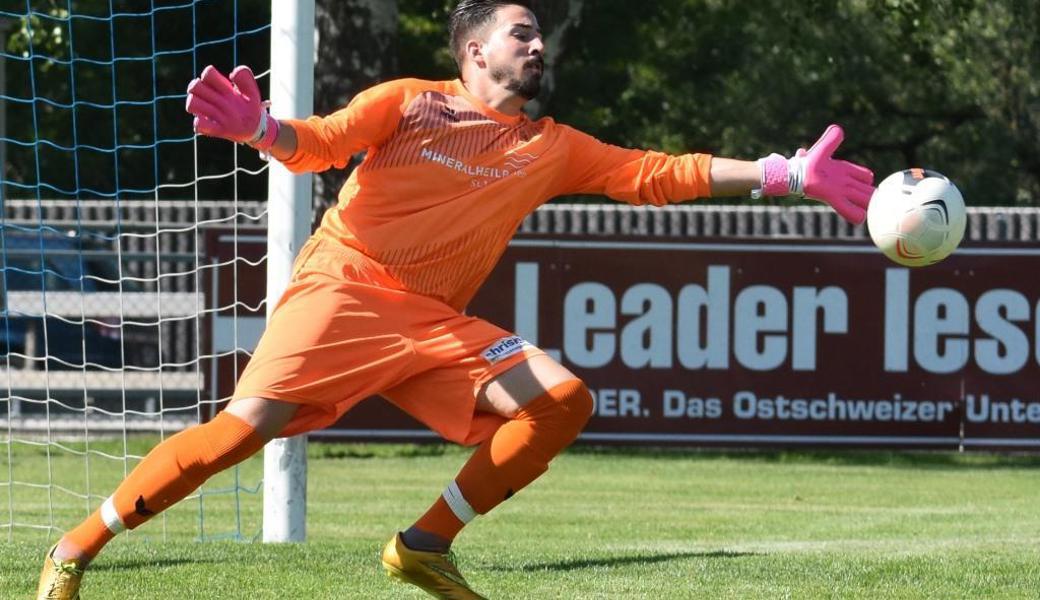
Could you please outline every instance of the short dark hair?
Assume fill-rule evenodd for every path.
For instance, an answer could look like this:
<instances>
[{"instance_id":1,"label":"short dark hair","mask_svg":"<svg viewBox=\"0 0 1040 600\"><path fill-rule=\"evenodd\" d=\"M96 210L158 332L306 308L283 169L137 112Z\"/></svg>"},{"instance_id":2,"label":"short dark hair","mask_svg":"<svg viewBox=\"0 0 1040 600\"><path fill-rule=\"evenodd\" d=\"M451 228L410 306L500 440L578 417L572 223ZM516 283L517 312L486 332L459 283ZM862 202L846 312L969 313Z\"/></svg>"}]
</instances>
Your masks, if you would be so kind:
<instances>
[{"instance_id":1,"label":"short dark hair","mask_svg":"<svg viewBox=\"0 0 1040 600\"><path fill-rule=\"evenodd\" d=\"M506 6L517 5L530 9L530 4L528 0L460 0L451 13L449 21L449 39L451 50L461 73L465 52L464 44L471 32L487 25L494 21L497 10L501 7Z\"/></svg>"}]
</instances>

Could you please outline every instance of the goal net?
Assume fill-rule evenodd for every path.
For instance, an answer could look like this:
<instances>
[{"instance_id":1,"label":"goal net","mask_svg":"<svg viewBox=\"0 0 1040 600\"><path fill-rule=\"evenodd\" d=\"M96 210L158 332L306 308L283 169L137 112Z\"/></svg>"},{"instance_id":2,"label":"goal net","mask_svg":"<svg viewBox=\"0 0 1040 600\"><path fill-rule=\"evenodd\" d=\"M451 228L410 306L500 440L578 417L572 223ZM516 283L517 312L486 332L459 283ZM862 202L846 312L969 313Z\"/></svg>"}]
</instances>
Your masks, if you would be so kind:
<instances>
[{"instance_id":1,"label":"goal net","mask_svg":"<svg viewBox=\"0 0 1040 600\"><path fill-rule=\"evenodd\" d=\"M261 329L266 309L265 290L268 165L251 150L195 136L184 108L186 84L210 63L226 72L236 64L251 64L263 90L268 91L271 34L271 1L18 0L0 5L0 204L0 531L9 539L53 539L91 513L157 441L210 417L225 404ZM192 496L132 534L149 539L255 538L261 533L263 460L256 458L211 479Z\"/></svg>"}]
</instances>

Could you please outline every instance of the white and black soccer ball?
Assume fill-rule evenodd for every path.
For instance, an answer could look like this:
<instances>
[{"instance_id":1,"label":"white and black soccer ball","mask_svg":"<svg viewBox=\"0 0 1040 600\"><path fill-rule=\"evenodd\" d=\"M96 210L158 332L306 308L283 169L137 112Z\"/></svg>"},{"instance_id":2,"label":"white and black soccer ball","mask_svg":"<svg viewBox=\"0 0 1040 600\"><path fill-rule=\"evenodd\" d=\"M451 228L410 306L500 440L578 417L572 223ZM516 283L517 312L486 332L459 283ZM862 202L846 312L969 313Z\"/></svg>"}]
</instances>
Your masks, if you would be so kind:
<instances>
[{"instance_id":1,"label":"white and black soccer ball","mask_svg":"<svg viewBox=\"0 0 1040 600\"><path fill-rule=\"evenodd\" d=\"M950 179L934 171L914 168L894 173L883 180L871 198L867 213L867 226L873 242L889 259L901 265L913 267L930 265L941 261L953 252L962 240L967 220L965 204L960 192Z\"/></svg>"}]
</instances>

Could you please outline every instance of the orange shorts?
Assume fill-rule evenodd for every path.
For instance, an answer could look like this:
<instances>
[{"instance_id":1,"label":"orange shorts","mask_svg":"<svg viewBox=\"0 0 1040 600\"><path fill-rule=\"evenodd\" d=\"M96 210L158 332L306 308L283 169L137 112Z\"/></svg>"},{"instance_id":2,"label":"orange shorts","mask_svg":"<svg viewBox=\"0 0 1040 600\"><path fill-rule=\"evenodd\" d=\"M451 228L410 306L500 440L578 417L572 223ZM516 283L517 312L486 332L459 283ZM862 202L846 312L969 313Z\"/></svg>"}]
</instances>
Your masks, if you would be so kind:
<instances>
[{"instance_id":1,"label":"orange shorts","mask_svg":"<svg viewBox=\"0 0 1040 600\"><path fill-rule=\"evenodd\" d=\"M475 411L477 393L483 385L501 373L542 351L507 331L478 318L466 316L438 300L403 290L375 263L358 253L335 242L312 239L300 250L290 282L236 388L233 398L258 397L294 402L302 406L279 436L289 436L329 426L362 399L378 393L449 441L472 445L486 439L506 420L498 415Z\"/></svg>"}]
</instances>

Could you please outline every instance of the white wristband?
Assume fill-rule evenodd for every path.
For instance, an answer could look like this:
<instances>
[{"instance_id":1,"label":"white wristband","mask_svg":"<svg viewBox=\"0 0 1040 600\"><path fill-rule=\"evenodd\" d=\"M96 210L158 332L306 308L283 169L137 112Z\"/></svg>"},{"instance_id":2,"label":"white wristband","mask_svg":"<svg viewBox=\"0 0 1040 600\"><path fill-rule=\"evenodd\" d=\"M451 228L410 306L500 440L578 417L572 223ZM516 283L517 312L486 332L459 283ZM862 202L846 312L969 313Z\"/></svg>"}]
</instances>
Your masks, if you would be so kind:
<instances>
[{"instance_id":1,"label":"white wristband","mask_svg":"<svg viewBox=\"0 0 1040 600\"><path fill-rule=\"evenodd\" d=\"M248 145L253 145L261 141L267 133L267 126L268 114L266 108L261 112L259 122L256 130L252 138L245 143Z\"/></svg>"},{"instance_id":2,"label":"white wristband","mask_svg":"<svg viewBox=\"0 0 1040 600\"><path fill-rule=\"evenodd\" d=\"M804 196L805 162L803 156L796 155L788 159L788 177L789 191L791 195Z\"/></svg>"}]
</instances>

